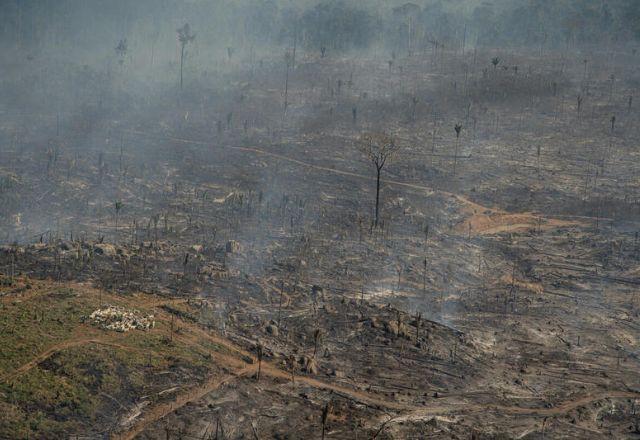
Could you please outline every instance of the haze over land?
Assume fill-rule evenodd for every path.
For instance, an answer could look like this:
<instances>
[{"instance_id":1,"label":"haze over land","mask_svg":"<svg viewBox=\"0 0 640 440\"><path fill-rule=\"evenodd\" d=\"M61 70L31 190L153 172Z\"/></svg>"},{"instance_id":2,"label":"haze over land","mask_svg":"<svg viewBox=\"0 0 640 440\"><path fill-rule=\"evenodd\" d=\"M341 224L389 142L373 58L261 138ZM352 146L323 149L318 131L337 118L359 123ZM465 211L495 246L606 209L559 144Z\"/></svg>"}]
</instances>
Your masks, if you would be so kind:
<instances>
[{"instance_id":1,"label":"haze over land","mask_svg":"<svg viewBox=\"0 0 640 440\"><path fill-rule=\"evenodd\" d=\"M66 438L161 439L635 438L639 436L640 362L639 124L640 3L632 0L391 1L21 0L0 2L0 414L0 439Z\"/></svg>"}]
</instances>

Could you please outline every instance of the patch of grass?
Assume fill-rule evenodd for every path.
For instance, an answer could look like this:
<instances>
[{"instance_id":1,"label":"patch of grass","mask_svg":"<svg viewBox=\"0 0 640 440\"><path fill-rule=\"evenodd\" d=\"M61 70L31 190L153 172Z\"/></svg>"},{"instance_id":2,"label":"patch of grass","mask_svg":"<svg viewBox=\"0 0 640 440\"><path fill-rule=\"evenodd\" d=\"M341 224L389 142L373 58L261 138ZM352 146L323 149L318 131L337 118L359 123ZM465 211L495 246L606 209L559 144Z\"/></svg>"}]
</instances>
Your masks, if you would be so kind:
<instances>
[{"instance_id":1,"label":"patch of grass","mask_svg":"<svg viewBox=\"0 0 640 440\"><path fill-rule=\"evenodd\" d=\"M5 302L0 304L0 336L3 341L4 348L0 353L0 374L6 374L29 360L48 347L56 343L70 338L81 323L81 317L91 312L91 305L85 301L79 300L68 292L61 297L57 290L50 293L41 295L26 301Z\"/></svg>"},{"instance_id":2,"label":"patch of grass","mask_svg":"<svg viewBox=\"0 0 640 440\"><path fill-rule=\"evenodd\" d=\"M64 432L71 432L80 426L79 420L91 420L98 402L95 397L85 388L76 384L69 380L50 371L36 368L31 370L16 380L0 385L0 392L3 396L2 405L7 408L6 416L0 424L0 438L31 438L35 436L45 438L55 438ZM18 437L12 437L10 435L26 431L29 435Z\"/></svg>"},{"instance_id":3,"label":"patch of grass","mask_svg":"<svg viewBox=\"0 0 640 440\"><path fill-rule=\"evenodd\" d=\"M170 336L170 323L166 314L159 319L155 328L147 332L134 330L124 334L102 330L82 321L99 306L100 300L158 316L158 311L136 306L136 302L145 303L131 297L117 297L87 289L40 285L25 298L6 299L0 303L0 335L3 339L3 349L0 353L0 377L5 377L21 366L31 361L56 344L88 337L104 341L105 345L90 342L85 344L72 346L53 353L36 366L16 377L0 382L0 438L62 438L72 433L80 433L111 426L140 396L145 395L154 401L170 397L153 394L173 386L176 376L189 381L209 374L218 367L210 353L225 350L205 338L188 334L188 329L176 324L172 342ZM181 305L181 319L196 311L185 305Z\"/></svg>"}]
</instances>

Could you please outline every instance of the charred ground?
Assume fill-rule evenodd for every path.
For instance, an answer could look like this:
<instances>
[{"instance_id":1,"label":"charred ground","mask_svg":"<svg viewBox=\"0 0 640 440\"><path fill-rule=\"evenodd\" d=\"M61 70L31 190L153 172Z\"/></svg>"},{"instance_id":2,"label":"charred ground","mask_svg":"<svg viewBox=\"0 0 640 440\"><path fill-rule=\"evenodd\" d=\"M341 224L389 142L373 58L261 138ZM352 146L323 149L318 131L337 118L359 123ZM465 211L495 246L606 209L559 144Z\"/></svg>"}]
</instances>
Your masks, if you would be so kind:
<instances>
[{"instance_id":1,"label":"charred ground","mask_svg":"<svg viewBox=\"0 0 640 440\"><path fill-rule=\"evenodd\" d=\"M639 271L637 150L639 112L632 100L638 83L636 52L546 53L542 56L477 50L464 53L442 50L395 58L300 55L289 73L285 112L284 64L277 58L237 65L189 79L183 90L156 91L144 98L119 89L86 101L82 112L51 112L33 102L24 113L3 113L0 156L2 307L2 372L0 438L62 437L71 434L134 438L321 438L324 408L326 438L544 438L624 437L637 435ZM403 148L383 171L381 222L373 228L374 170L356 147L361 134L384 130ZM100 328L86 317L108 303L155 316L156 327L121 334ZM453 126L463 127L458 141Z\"/></svg>"}]
</instances>

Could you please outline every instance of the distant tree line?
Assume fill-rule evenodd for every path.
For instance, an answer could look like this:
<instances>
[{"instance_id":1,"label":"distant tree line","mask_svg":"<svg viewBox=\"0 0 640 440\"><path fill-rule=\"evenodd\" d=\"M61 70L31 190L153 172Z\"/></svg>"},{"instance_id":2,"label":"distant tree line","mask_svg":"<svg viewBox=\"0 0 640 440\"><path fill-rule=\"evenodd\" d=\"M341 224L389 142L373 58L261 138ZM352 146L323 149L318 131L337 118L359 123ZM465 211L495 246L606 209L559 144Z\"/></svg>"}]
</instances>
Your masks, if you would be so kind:
<instances>
[{"instance_id":1,"label":"distant tree line","mask_svg":"<svg viewBox=\"0 0 640 440\"><path fill-rule=\"evenodd\" d=\"M2 3L0 7L0 45L26 49L41 48L46 45L85 45L94 50L102 44L111 49L112 42L138 31L139 41L143 41L157 34L173 36L178 22L188 22L199 31L199 42L238 50L258 47L262 45L296 45L325 53L363 49L375 45L399 52L427 51L435 45L451 48L465 46L545 45L551 47L602 43L640 39L640 0L463 0L455 1L433 0L417 0L410 2L399 0L329 0L286 2L279 0L208 0L196 1L174 0L109 0L22 0Z\"/></svg>"}]
</instances>

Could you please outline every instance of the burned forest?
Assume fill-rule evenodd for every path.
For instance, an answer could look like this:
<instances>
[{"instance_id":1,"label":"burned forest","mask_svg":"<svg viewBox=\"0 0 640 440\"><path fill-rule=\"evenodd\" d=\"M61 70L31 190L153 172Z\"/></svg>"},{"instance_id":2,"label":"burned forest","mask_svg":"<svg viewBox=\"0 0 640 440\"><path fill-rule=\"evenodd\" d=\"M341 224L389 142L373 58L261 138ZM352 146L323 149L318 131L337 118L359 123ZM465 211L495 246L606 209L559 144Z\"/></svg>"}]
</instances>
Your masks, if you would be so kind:
<instances>
[{"instance_id":1,"label":"burned forest","mask_svg":"<svg viewBox=\"0 0 640 440\"><path fill-rule=\"evenodd\" d=\"M0 439L224 440L241 439L640 439L640 2L634 0L192 0L7 0L0 3Z\"/></svg>"}]
</instances>

